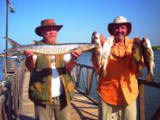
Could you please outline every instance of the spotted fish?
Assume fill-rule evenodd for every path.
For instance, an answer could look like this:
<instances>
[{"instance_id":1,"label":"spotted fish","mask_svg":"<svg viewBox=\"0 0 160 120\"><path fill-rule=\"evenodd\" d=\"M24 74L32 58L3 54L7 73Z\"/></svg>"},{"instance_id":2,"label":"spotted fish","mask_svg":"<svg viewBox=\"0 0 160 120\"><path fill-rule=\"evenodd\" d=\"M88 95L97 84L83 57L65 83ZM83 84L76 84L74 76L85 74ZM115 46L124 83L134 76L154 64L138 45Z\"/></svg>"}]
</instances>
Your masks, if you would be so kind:
<instances>
[{"instance_id":1,"label":"spotted fish","mask_svg":"<svg viewBox=\"0 0 160 120\"><path fill-rule=\"evenodd\" d=\"M146 66L148 71L147 78L148 81L153 81L154 79L154 74L153 70L155 67L154 59L154 55L151 45L149 38L143 38L142 41L142 51L144 59L144 62Z\"/></svg>"},{"instance_id":2,"label":"spotted fish","mask_svg":"<svg viewBox=\"0 0 160 120\"><path fill-rule=\"evenodd\" d=\"M92 61L93 59L96 63L97 67L95 70L95 74L97 75L101 72L100 71L102 65L101 61L102 63L102 47L100 41L100 36L98 32L96 31L92 33L91 39L91 43L96 45L96 46L92 51Z\"/></svg>"},{"instance_id":3,"label":"spotted fish","mask_svg":"<svg viewBox=\"0 0 160 120\"><path fill-rule=\"evenodd\" d=\"M106 69L108 62L109 57L112 45L113 45L113 42L114 38L112 37L110 37L104 42L103 47L100 42L100 37L99 33L95 31L95 33L94 31L92 35L91 39L92 37L91 43L92 43L96 44L96 48L94 48L92 54L93 52L92 56L92 60L93 58L97 65L97 67L95 71L96 74L100 74L104 76L106 76L107 72Z\"/></svg>"}]
</instances>

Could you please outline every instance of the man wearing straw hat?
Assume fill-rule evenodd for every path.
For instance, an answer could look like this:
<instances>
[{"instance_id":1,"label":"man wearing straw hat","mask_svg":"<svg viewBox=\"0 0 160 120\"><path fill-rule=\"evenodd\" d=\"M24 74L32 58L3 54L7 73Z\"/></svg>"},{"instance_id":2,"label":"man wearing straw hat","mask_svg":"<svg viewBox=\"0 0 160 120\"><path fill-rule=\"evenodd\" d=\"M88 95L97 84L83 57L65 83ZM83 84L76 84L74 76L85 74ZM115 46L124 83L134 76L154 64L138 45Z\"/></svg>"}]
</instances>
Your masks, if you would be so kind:
<instances>
[{"instance_id":1,"label":"man wearing straw hat","mask_svg":"<svg viewBox=\"0 0 160 120\"><path fill-rule=\"evenodd\" d=\"M108 25L108 30L111 35L107 40L113 40L113 45L112 45L108 61L107 68L106 66L107 75L99 74L98 93L100 97L99 112L99 120L136 120L136 99L138 95L138 91L137 72L137 66L134 59L133 58L133 48L132 48L135 41L135 40L128 37L126 37L130 34L132 26L130 22L128 22L126 18L122 16L117 16L113 21L113 22ZM101 43L102 45L107 41L101 35ZM95 63L94 58L93 56L92 61L95 68L96 66L96 61ZM142 63L141 59L139 62Z\"/></svg>"},{"instance_id":2,"label":"man wearing straw hat","mask_svg":"<svg viewBox=\"0 0 160 120\"><path fill-rule=\"evenodd\" d=\"M44 55L38 55L40 56L35 55L30 51L26 50L28 51L25 51L26 59L26 64L27 68L31 71L31 74L29 88L29 95L30 99L34 102L35 108L35 116L37 120L70 120L70 105L72 98L73 100L74 92L74 88L70 72L75 65L75 61L81 53L81 51L76 51L70 54L52 56ZM41 22L41 26L40 26L35 29L36 34L44 38L40 41L35 42L35 44L57 44L56 40L58 31L62 28L62 25L56 25L54 20L52 19L46 19Z\"/></svg>"}]
</instances>

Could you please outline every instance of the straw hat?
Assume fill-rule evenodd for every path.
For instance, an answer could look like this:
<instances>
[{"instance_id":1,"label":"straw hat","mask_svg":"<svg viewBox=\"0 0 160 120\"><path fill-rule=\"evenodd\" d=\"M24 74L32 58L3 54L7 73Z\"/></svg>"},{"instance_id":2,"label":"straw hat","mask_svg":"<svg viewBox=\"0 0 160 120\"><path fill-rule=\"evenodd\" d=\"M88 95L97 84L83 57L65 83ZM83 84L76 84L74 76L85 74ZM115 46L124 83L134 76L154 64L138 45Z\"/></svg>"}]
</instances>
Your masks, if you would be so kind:
<instances>
[{"instance_id":1,"label":"straw hat","mask_svg":"<svg viewBox=\"0 0 160 120\"><path fill-rule=\"evenodd\" d=\"M108 25L108 30L111 35L113 35L114 32L113 31L114 26L118 24L123 24L127 26L128 31L127 35L130 34L132 27L131 23L129 22L128 21L125 17L121 16L116 17L113 21L113 22Z\"/></svg>"},{"instance_id":2,"label":"straw hat","mask_svg":"<svg viewBox=\"0 0 160 120\"><path fill-rule=\"evenodd\" d=\"M51 28L51 29L59 31L62 27L64 25L56 25L55 21L52 19L46 19L42 21L41 22L41 26L37 27L35 30L35 31L37 35L42 36L42 35L41 31L46 28Z\"/></svg>"}]
</instances>

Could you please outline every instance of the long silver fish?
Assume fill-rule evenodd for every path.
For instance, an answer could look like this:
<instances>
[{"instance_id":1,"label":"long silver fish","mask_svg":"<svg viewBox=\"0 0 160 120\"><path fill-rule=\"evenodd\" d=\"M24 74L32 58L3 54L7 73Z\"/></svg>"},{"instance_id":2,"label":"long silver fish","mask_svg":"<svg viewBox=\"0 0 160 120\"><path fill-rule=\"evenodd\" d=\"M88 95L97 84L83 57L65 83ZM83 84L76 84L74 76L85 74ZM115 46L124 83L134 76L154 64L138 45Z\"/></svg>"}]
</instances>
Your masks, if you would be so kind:
<instances>
[{"instance_id":1,"label":"long silver fish","mask_svg":"<svg viewBox=\"0 0 160 120\"><path fill-rule=\"evenodd\" d=\"M91 39L91 43L95 44L96 46L92 51L92 60L94 60L96 62L97 66L98 67L94 70L96 75L100 73L100 70L102 65L101 61L102 63L102 47L100 41L100 36L98 32L96 31L92 33Z\"/></svg>"},{"instance_id":2,"label":"long silver fish","mask_svg":"<svg viewBox=\"0 0 160 120\"><path fill-rule=\"evenodd\" d=\"M154 79L154 75L153 70L155 66L154 59L154 55L151 45L150 40L147 38L143 38L142 41L142 49L144 60L144 62L146 66L148 71L147 78L148 81L153 81Z\"/></svg>"},{"instance_id":3,"label":"long silver fish","mask_svg":"<svg viewBox=\"0 0 160 120\"><path fill-rule=\"evenodd\" d=\"M70 53L77 50L81 50L82 52L90 50L96 47L95 44L85 43L66 43L62 44L48 45L49 44L36 45L32 44L28 45L21 45L16 42L13 40L9 38L5 38L6 40L10 42L13 47L13 48L7 50L6 52L11 53L27 50L29 50L33 52L35 54L41 54L52 55L56 55Z\"/></svg>"}]
</instances>

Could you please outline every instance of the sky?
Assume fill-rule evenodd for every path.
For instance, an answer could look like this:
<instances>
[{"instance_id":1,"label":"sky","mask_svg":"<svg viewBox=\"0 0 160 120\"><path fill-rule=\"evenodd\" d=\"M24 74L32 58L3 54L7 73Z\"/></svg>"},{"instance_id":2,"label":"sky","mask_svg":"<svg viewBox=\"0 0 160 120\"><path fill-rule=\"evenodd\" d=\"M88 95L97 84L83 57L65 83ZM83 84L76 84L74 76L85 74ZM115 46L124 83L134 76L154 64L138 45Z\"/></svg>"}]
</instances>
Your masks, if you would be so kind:
<instances>
[{"instance_id":1,"label":"sky","mask_svg":"<svg viewBox=\"0 0 160 120\"><path fill-rule=\"evenodd\" d=\"M34 29L40 25L41 20L51 18L55 20L57 25L63 25L63 27L58 33L57 41L61 43L90 43L91 39L91 35L93 31L97 31L101 34L105 34L105 37L109 37L110 35L108 32L107 27L109 23L113 22L113 19L117 16L122 16L127 17L128 21L132 23L132 31L129 37L132 38L136 36L143 37L149 37L151 42L152 46L160 45L160 40L158 39L160 34L160 9L159 4L160 6L160 0L11 0L11 3L17 13L9 13L8 30L8 36L23 45L29 44L33 42L33 40L41 40L42 38L35 33ZM6 0L0 0L0 42L1 40L0 49L0 54L5 48L5 41L2 36L5 36L6 26Z\"/></svg>"}]
</instances>

